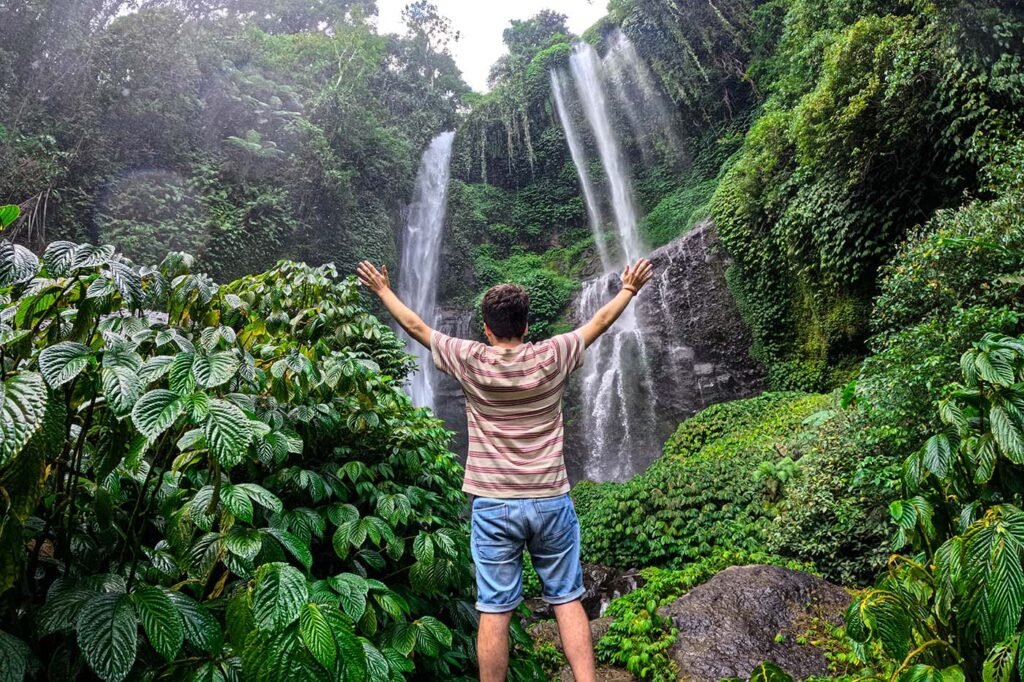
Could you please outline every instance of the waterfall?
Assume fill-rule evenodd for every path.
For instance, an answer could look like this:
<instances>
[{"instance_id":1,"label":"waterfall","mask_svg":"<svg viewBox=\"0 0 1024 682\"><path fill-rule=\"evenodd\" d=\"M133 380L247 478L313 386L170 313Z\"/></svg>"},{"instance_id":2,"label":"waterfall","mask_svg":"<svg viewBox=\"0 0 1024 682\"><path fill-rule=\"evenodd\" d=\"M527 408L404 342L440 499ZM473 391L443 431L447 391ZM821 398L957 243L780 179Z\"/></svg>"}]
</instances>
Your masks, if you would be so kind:
<instances>
[{"instance_id":1,"label":"waterfall","mask_svg":"<svg viewBox=\"0 0 1024 682\"><path fill-rule=\"evenodd\" d=\"M656 403L651 368L651 357L637 318L634 304L627 308L617 322L589 349L580 380L581 404L578 429L585 450L584 475L591 480L626 480L651 460L650 452L657 449L654 407ZM621 75L629 65L623 60L604 62L588 44L575 45L569 61L569 68L581 110L606 176L606 197L597 196L586 169L587 159L567 103L563 75L554 70L551 74L554 102L579 176L595 240L602 235L602 199L609 204L616 228L619 262L632 263L646 252L637 228L638 221L630 172L613 129L611 111L607 95L607 84L622 88ZM583 283L575 313L580 320L587 320L619 291L618 265L599 248L604 274ZM613 74L620 77L618 86L612 79ZM634 110L631 115L639 122L639 115Z\"/></svg>"},{"instance_id":2,"label":"waterfall","mask_svg":"<svg viewBox=\"0 0 1024 682\"><path fill-rule=\"evenodd\" d=\"M613 214L618 232L624 260L632 263L642 255L643 251L637 231L637 217L630 177L612 128L607 100L601 63L594 49L586 43L578 43L574 48L570 61L570 67L586 119L594 135L599 156L606 173Z\"/></svg>"},{"instance_id":3,"label":"waterfall","mask_svg":"<svg viewBox=\"0 0 1024 682\"><path fill-rule=\"evenodd\" d=\"M603 222L602 210L590 177L587 160L574 123L566 104L566 94L562 79L557 71L552 71L550 75L553 95L558 116L563 128L573 161L577 171L584 197L589 221L598 253L604 270L611 269L611 262L602 230Z\"/></svg>"},{"instance_id":4,"label":"waterfall","mask_svg":"<svg viewBox=\"0 0 1024 682\"><path fill-rule=\"evenodd\" d=\"M661 92L649 67L642 59L631 42L617 29L610 37L610 47L602 62L613 77L611 81L612 90L620 106L626 114L645 159L654 147L649 134L642 122L641 115L655 124L657 132L668 142L670 151L677 155L683 147L675 129L673 116Z\"/></svg>"},{"instance_id":5,"label":"waterfall","mask_svg":"<svg viewBox=\"0 0 1024 682\"><path fill-rule=\"evenodd\" d=\"M397 291L400 298L429 325L434 326L442 236L446 210L450 163L454 132L443 132L433 139L423 155L417 174L413 198L408 211L408 217L401 247L399 278ZM436 377L430 351L409 337L402 329L398 334L406 340L420 367L410 379L409 391L415 405L433 408Z\"/></svg>"}]
</instances>

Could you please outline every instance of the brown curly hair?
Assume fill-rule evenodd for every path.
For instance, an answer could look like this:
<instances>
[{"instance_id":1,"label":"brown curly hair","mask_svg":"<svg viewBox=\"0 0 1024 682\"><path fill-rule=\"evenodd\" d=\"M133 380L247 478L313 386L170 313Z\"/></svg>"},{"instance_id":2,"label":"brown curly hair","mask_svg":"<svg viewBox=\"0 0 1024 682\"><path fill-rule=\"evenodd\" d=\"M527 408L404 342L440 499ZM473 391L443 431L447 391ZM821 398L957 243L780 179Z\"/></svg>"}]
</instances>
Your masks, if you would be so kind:
<instances>
[{"instance_id":1,"label":"brown curly hair","mask_svg":"<svg viewBox=\"0 0 1024 682\"><path fill-rule=\"evenodd\" d=\"M484 295L481 307L484 321L494 335L500 339L522 338L525 333L528 321L530 300L528 294L524 288L515 284L500 284L489 289Z\"/></svg>"}]
</instances>

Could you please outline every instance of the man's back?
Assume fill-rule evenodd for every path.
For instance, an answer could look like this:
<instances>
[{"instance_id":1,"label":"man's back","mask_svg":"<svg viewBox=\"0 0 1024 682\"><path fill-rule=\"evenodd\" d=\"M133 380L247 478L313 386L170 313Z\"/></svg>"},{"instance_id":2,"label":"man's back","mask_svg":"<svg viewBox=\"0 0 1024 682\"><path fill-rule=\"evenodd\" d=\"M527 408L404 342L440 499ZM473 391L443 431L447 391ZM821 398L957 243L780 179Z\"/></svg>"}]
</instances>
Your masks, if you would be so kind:
<instances>
[{"instance_id":1,"label":"man's back","mask_svg":"<svg viewBox=\"0 0 1024 682\"><path fill-rule=\"evenodd\" d=\"M459 380L466 395L470 445L463 490L475 494L472 504L470 547L476 569L477 609L481 613L477 645L481 682L505 681L508 664L508 629L512 613L522 601L523 549L528 549L542 588L541 597L553 607L563 647L576 681L593 682L596 678L590 628L579 598L584 594L579 523L570 495L562 453L562 394L569 375L583 364L583 351L613 324L634 296L653 276L651 263L643 258L623 270L621 290L578 330L537 344L521 343L528 331L529 297L524 288L510 283L491 287L482 299L483 330L491 345L449 337L434 331L392 293L385 266L379 271L367 260L359 264L360 283L374 290L403 329L418 342L431 348L435 366Z\"/></svg>"},{"instance_id":2,"label":"man's back","mask_svg":"<svg viewBox=\"0 0 1024 682\"><path fill-rule=\"evenodd\" d=\"M436 368L458 379L465 393L469 446L463 490L474 495L507 498L540 498L561 495L569 491L562 450L563 435L562 398L569 374L583 365L585 343L578 330L537 343L523 343L514 348L500 348L473 341L453 338L435 331L431 335L431 349Z\"/></svg>"}]
</instances>

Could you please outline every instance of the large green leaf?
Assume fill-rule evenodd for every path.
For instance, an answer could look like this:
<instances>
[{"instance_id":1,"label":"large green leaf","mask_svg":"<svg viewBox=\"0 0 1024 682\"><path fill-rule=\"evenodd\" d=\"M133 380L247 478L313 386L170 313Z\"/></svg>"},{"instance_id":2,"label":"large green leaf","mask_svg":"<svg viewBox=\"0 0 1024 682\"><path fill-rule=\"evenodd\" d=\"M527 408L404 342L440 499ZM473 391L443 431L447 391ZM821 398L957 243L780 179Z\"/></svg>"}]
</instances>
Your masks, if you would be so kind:
<instances>
[{"instance_id":1,"label":"large green leaf","mask_svg":"<svg viewBox=\"0 0 1024 682\"><path fill-rule=\"evenodd\" d=\"M979 376L989 382L998 386L1009 387L1014 383L1014 372L1013 367L1003 353L995 352L990 353L982 351L975 356L974 364Z\"/></svg>"},{"instance_id":2,"label":"large green leaf","mask_svg":"<svg viewBox=\"0 0 1024 682\"><path fill-rule=\"evenodd\" d=\"M344 573L329 579L330 584L339 594L342 608L346 614L354 620L359 620L366 611L366 599L369 587L365 579L354 574Z\"/></svg>"},{"instance_id":3,"label":"large green leaf","mask_svg":"<svg viewBox=\"0 0 1024 682\"><path fill-rule=\"evenodd\" d=\"M108 262L109 276L120 293L124 303L128 308L133 308L141 303L144 297L141 279L138 273L126 264L116 260L112 260Z\"/></svg>"},{"instance_id":4,"label":"large green leaf","mask_svg":"<svg viewBox=\"0 0 1024 682\"><path fill-rule=\"evenodd\" d=\"M42 427L47 403L47 390L42 378L37 372L16 372L0 385L0 466L6 465L8 461L22 450L36 432Z\"/></svg>"},{"instance_id":5,"label":"large green leaf","mask_svg":"<svg viewBox=\"0 0 1024 682\"><path fill-rule=\"evenodd\" d=\"M69 241L54 241L47 246L43 254L43 263L48 273L54 277L63 277L70 273L70 270L77 244Z\"/></svg>"},{"instance_id":6,"label":"large green leaf","mask_svg":"<svg viewBox=\"0 0 1024 682\"><path fill-rule=\"evenodd\" d=\"M266 532L277 540L294 558L300 562L307 571L311 570L313 559L309 545L293 534L285 530L273 528L267 528Z\"/></svg>"},{"instance_id":7,"label":"large green leaf","mask_svg":"<svg viewBox=\"0 0 1024 682\"><path fill-rule=\"evenodd\" d=\"M432 637L444 647L447 648L451 646L452 638L452 634L448 627L436 618L432 616L423 616L414 623L417 628L424 629L430 633Z\"/></svg>"},{"instance_id":8,"label":"large green leaf","mask_svg":"<svg viewBox=\"0 0 1024 682\"><path fill-rule=\"evenodd\" d=\"M0 230L12 224L20 215L20 206L13 204L9 204L0 206Z\"/></svg>"},{"instance_id":9,"label":"large green leaf","mask_svg":"<svg viewBox=\"0 0 1024 682\"><path fill-rule=\"evenodd\" d=\"M55 632L73 628L80 610L95 594L93 591L77 587L68 578L58 578L50 587L45 604L41 607L36 616L37 629L40 637L44 637Z\"/></svg>"},{"instance_id":10,"label":"large green leaf","mask_svg":"<svg viewBox=\"0 0 1024 682\"><path fill-rule=\"evenodd\" d=\"M76 623L77 640L85 660L96 675L106 682L119 682L126 678L135 662L137 642L137 622L129 595L114 593L105 593L94 596L81 610Z\"/></svg>"},{"instance_id":11,"label":"large green leaf","mask_svg":"<svg viewBox=\"0 0 1024 682\"><path fill-rule=\"evenodd\" d=\"M253 529L248 529L241 526L234 526L225 536L225 544L228 550L234 554L246 560L251 561L258 555L262 547L263 542L261 533L257 530Z\"/></svg>"},{"instance_id":12,"label":"large green leaf","mask_svg":"<svg viewBox=\"0 0 1024 682\"><path fill-rule=\"evenodd\" d=\"M273 512L280 512L283 507L280 499L276 496L257 484L251 483L242 483L235 486L239 489L245 491L251 500Z\"/></svg>"},{"instance_id":13,"label":"large green leaf","mask_svg":"<svg viewBox=\"0 0 1024 682\"><path fill-rule=\"evenodd\" d=\"M193 392L196 387L196 382L193 367L195 360L195 354L191 352L182 352L174 356L169 369L168 383L171 390L181 395L187 395Z\"/></svg>"},{"instance_id":14,"label":"large green leaf","mask_svg":"<svg viewBox=\"0 0 1024 682\"><path fill-rule=\"evenodd\" d=\"M997 645L990 650L983 664L982 677L983 682L1010 682L1016 663L1020 640L1020 635L1016 634L1008 640Z\"/></svg>"},{"instance_id":15,"label":"large green leaf","mask_svg":"<svg viewBox=\"0 0 1024 682\"><path fill-rule=\"evenodd\" d=\"M230 380L238 369L239 361L231 351L221 351L205 355L197 355L192 367L195 378L199 385L206 387L216 387Z\"/></svg>"},{"instance_id":16,"label":"large green leaf","mask_svg":"<svg viewBox=\"0 0 1024 682\"><path fill-rule=\"evenodd\" d=\"M220 497L221 501L235 517L248 523L252 523L253 517L253 507L249 496L243 488L230 484L226 484L222 488Z\"/></svg>"},{"instance_id":17,"label":"large green leaf","mask_svg":"<svg viewBox=\"0 0 1024 682\"><path fill-rule=\"evenodd\" d=\"M1001 452L1010 460L1016 464L1024 464L1024 435L1017 424L1002 405L997 404L992 406L989 412L992 433Z\"/></svg>"},{"instance_id":18,"label":"large green leaf","mask_svg":"<svg viewBox=\"0 0 1024 682\"><path fill-rule=\"evenodd\" d=\"M932 436L926 443L923 449L924 462L927 467L933 474L941 479L945 478L953 459L953 450L947 435L940 433Z\"/></svg>"},{"instance_id":19,"label":"large green leaf","mask_svg":"<svg viewBox=\"0 0 1024 682\"><path fill-rule=\"evenodd\" d=\"M27 672L31 651L26 643L10 634L0 631L0 682L22 682Z\"/></svg>"},{"instance_id":20,"label":"large green leaf","mask_svg":"<svg viewBox=\"0 0 1024 682\"><path fill-rule=\"evenodd\" d=\"M209 412L204 429L207 445L212 453L224 467L230 467L242 461L252 437L252 430L247 417L235 404L222 399L210 399Z\"/></svg>"},{"instance_id":21,"label":"large green leaf","mask_svg":"<svg viewBox=\"0 0 1024 682\"><path fill-rule=\"evenodd\" d=\"M306 646L316 659L327 669L333 668L337 654L336 646L332 632L327 620L317 605L311 603L303 606L299 619L301 637Z\"/></svg>"},{"instance_id":22,"label":"large green leaf","mask_svg":"<svg viewBox=\"0 0 1024 682\"><path fill-rule=\"evenodd\" d=\"M362 645L362 641L355 633L355 628L352 620L333 609L325 609L323 613L331 627L338 649L338 662L345 673L341 679L362 680L367 679L367 670L366 653Z\"/></svg>"},{"instance_id":23,"label":"large green leaf","mask_svg":"<svg viewBox=\"0 0 1024 682\"><path fill-rule=\"evenodd\" d=\"M362 639L362 644L364 649L368 674L368 682L388 682L389 678L389 666L386 659L380 651L367 639Z\"/></svg>"},{"instance_id":24,"label":"large green leaf","mask_svg":"<svg viewBox=\"0 0 1024 682\"><path fill-rule=\"evenodd\" d=\"M80 343L72 342L61 342L43 349L39 356L39 364L40 370L47 383L53 388L57 388L76 377L89 363L92 352L90 347Z\"/></svg>"},{"instance_id":25,"label":"large green leaf","mask_svg":"<svg viewBox=\"0 0 1024 682\"><path fill-rule=\"evenodd\" d=\"M172 391L164 389L156 389L143 395L136 403L132 411L132 420L138 430L152 441L170 427L181 414L184 409L184 402L181 396Z\"/></svg>"},{"instance_id":26,"label":"large green leaf","mask_svg":"<svg viewBox=\"0 0 1024 682\"><path fill-rule=\"evenodd\" d=\"M904 606L895 594L882 590L873 590L852 604L847 614L847 632L854 641L865 642L870 636L878 639L887 655L898 660L905 658L907 654L911 636L911 619Z\"/></svg>"},{"instance_id":27,"label":"large green leaf","mask_svg":"<svg viewBox=\"0 0 1024 682\"><path fill-rule=\"evenodd\" d=\"M102 391L112 409L116 415L121 416L129 414L143 392L144 386L139 378L138 373L123 367L107 367L102 370Z\"/></svg>"},{"instance_id":28,"label":"large green leaf","mask_svg":"<svg viewBox=\"0 0 1024 682\"><path fill-rule=\"evenodd\" d=\"M175 658L182 645L184 637L183 619L163 588L144 586L136 590L132 595L136 610L148 638L154 649L170 662Z\"/></svg>"},{"instance_id":29,"label":"large green leaf","mask_svg":"<svg viewBox=\"0 0 1024 682\"><path fill-rule=\"evenodd\" d=\"M971 526L965 534L963 591L966 596L965 612L980 628L983 639L988 646L993 646L1015 634L1024 608L1024 570L1020 558L1024 549L1024 513L1008 504L990 508L983 518Z\"/></svg>"},{"instance_id":30,"label":"large green leaf","mask_svg":"<svg viewBox=\"0 0 1024 682\"><path fill-rule=\"evenodd\" d=\"M202 650L212 655L219 653L222 646L223 636L219 623L206 607L188 596L177 591L170 591L168 596L182 617L185 637L193 644Z\"/></svg>"},{"instance_id":31,"label":"large green leaf","mask_svg":"<svg viewBox=\"0 0 1024 682\"><path fill-rule=\"evenodd\" d=\"M0 240L0 288L29 281L36 276L39 270L39 260L31 251L20 245L12 243L6 240Z\"/></svg>"},{"instance_id":32,"label":"large green leaf","mask_svg":"<svg viewBox=\"0 0 1024 682\"><path fill-rule=\"evenodd\" d=\"M168 373L174 360L174 356L155 356L147 359L138 373L140 379L143 383L148 384L162 377Z\"/></svg>"},{"instance_id":33,"label":"large green leaf","mask_svg":"<svg viewBox=\"0 0 1024 682\"><path fill-rule=\"evenodd\" d=\"M295 621L303 604L308 601L308 592L305 578L298 570L289 565L277 562L261 566L257 578L257 584L253 599L253 614L258 627L263 630L272 631L280 630Z\"/></svg>"},{"instance_id":34,"label":"large green leaf","mask_svg":"<svg viewBox=\"0 0 1024 682\"><path fill-rule=\"evenodd\" d=\"M387 634L387 640L391 646L403 655L408 656L414 649L416 638L416 628L410 623L403 621L395 621L388 627Z\"/></svg>"}]
</instances>

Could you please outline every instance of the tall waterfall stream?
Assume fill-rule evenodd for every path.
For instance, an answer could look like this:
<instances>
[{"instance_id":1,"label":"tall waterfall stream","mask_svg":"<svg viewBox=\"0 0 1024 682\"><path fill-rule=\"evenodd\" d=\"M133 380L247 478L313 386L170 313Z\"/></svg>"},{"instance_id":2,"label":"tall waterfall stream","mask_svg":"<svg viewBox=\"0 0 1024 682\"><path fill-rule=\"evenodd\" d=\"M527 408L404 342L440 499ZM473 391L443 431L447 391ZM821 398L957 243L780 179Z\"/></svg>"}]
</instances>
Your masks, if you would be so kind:
<instances>
[{"instance_id":1,"label":"tall waterfall stream","mask_svg":"<svg viewBox=\"0 0 1024 682\"><path fill-rule=\"evenodd\" d=\"M409 207L405 231L402 242L397 292L400 298L428 324L433 325L435 321L441 248L446 211L451 154L455 132L444 132L434 138L423 155L417 174L413 199ZM429 350L411 339L400 329L400 334L417 360L419 368L410 381L409 391L415 405L434 408L436 376Z\"/></svg>"}]
</instances>

